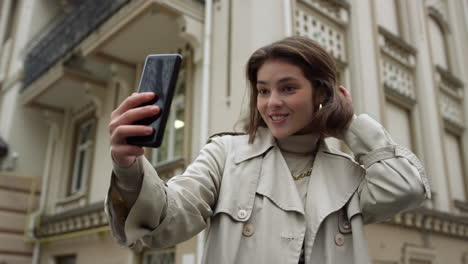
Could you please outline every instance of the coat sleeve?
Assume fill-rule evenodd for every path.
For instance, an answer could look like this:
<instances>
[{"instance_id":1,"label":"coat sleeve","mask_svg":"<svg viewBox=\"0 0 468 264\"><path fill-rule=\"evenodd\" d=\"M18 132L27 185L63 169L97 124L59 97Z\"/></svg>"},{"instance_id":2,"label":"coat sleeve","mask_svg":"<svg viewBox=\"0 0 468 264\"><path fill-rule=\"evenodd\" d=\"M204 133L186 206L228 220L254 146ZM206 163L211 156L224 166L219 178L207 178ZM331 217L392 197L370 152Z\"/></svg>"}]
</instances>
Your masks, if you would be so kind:
<instances>
[{"instance_id":1,"label":"coat sleeve","mask_svg":"<svg viewBox=\"0 0 468 264\"><path fill-rule=\"evenodd\" d=\"M165 184L160 178L157 173L147 159L143 157L139 157L134 165L126 170L114 168L109 189L105 203L105 207L112 233L115 239L120 245L129 247L135 250L140 250L144 246L159 248L173 245L191 238L205 228L207 224L207 220L213 213L212 209L216 203L226 156L222 138L218 138L213 140L203 148L197 158L186 170L182 175L175 176ZM116 180L134 176L135 180L141 178L141 183L137 188L135 195L135 190L121 188L121 184L116 184ZM131 197L135 197L135 201L128 201ZM115 173L123 174L116 177Z\"/></svg>"},{"instance_id":2,"label":"coat sleeve","mask_svg":"<svg viewBox=\"0 0 468 264\"><path fill-rule=\"evenodd\" d=\"M358 190L360 205L365 223L382 221L390 218L402 211L415 208L420 205L425 198L430 198L430 190L427 178L424 169L419 160L411 151L401 146L395 144L383 127L376 121L367 115L361 115L354 119L344 135L344 140L354 154L356 159L366 170L366 175Z\"/></svg>"}]
</instances>

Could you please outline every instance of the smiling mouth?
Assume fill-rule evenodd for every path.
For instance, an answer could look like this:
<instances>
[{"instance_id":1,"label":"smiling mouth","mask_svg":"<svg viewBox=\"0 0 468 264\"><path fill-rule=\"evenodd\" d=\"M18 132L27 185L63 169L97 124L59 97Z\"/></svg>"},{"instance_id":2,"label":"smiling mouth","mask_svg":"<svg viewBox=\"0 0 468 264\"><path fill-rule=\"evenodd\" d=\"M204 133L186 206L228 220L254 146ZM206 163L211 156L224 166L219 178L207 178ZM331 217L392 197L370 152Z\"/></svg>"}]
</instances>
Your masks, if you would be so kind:
<instances>
[{"instance_id":1,"label":"smiling mouth","mask_svg":"<svg viewBox=\"0 0 468 264\"><path fill-rule=\"evenodd\" d=\"M280 123L285 120L288 115L289 117L289 114L274 114L276 115L271 115L269 116L271 121L274 123Z\"/></svg>"}]
</instances>

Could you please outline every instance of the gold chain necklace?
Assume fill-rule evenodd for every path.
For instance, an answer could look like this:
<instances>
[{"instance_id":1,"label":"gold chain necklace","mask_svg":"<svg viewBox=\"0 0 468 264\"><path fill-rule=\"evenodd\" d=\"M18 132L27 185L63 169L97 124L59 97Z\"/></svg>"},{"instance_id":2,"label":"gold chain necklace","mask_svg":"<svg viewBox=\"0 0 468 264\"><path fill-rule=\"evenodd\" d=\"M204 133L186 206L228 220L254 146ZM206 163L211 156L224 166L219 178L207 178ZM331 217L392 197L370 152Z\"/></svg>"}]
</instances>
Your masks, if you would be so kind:
<instances>
[{"instance_id":1,"label":"gold chain necklace","mask_svg":"<svg viewBox=\"0 0 468 264\"><path fill-rule=\"evenodd\" d=\"M312 169L311 167L310 169L309 169L306 171L296 175L292 175L293 179L295 180L299 180L303 178L311 175Z\"/></svg>"},{"instance_id":2,"label":"gold chain necklace","mask_svg":"<svg viewBox=\"0 0 468 264\"><path fill-rule=\"evenodd\" d=\"M312 165L310 169L308 169L308 170L296 175L292 175L293 179L295 180L299 180L305 177L307 177L311 175L312 171L315 161L319 148L318 144L314 152L313 156Z\"/></svg>"}]
</instances>

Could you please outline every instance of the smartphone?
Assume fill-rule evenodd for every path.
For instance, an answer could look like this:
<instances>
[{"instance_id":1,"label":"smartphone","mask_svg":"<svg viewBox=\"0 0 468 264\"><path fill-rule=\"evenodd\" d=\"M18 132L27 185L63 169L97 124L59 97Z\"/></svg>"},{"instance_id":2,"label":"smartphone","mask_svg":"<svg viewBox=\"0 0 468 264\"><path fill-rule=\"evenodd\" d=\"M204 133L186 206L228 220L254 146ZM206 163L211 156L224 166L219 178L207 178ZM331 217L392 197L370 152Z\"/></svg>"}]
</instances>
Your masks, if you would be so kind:
<instances>
[{"instance_id":1,"label":"smartphone","mask_svg":"<svg viewBox=\"0 0 468 264\"><path fill-rule=\"evenodd\" d=\"M138 92L153 92L156 94L155 99L143 105L157 105L160 109L160 114L140 120L133 124L151 126L153 129L153 133L148 136L127 137L127 142L128 144L158 148L162 142L166 124L170 111L171 104L175 89L182 60L182 56L179 54L156 54L147 56L140 81Z\"/></svg>"}]
</instances>

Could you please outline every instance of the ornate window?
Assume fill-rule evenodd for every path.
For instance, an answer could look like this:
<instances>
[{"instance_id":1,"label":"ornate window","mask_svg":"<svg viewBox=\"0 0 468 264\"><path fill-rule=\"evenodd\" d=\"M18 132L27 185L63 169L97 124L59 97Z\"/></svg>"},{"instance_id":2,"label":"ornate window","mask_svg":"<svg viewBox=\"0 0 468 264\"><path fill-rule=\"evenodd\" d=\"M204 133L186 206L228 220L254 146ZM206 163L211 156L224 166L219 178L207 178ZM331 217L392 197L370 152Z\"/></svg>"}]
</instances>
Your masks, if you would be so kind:
<instances>
[{"instance_id":1,"label":"ornate window","mask_svg":"<svg viewBox=\"0 0 468 264\"><path fill-rule=\"evenodd\" d=\"M431 51L432 58L433 60L433 64L437 65L447 70L449 69L449 66L447 53L446 40L445 35L441 27L437 21L431 16L428 21L429 32Z\"/></svg>"},{"instance_id":2,"label":"ornate window","mask_svg":"<svg viewBox=\"0 0 468 264\"><path fill-rule=\"evenodd\" d=\"M396 104L391 101L387 100L386 105L386 112L385 110L386 119L388 123L387 128L392 137L398 144L406 147L412 149L414 144L412 141L412 124L411 119L410 110L407 109Z\"/></svg>"},{"instance_id":3,"label":"ornate window","mask_svg":"<svg viewBox=\"0 0 468 264\"><path fill-rule=\"evenodd\" d=\"M349 16L347 6L344 2L335 1L313 0L298 0L297 4L295 20L295 29L296 35L308 37L318 42L331 54L340 62L344 62L347 60L345 31Z\"/></svg>"},{"instance_id":4,"label":"ornate window","mask_svg":"<svg viewBox=\"0 0 468 264\"><path fill-rule=\"evenodd\" d=\"M381 26L379 26L380 66L380 78L386 99L385 112L386 127L396 142L409 148L414 150L413 133L413 110L416 103L415 88L415 78L414 74L415 64L415 49L404 41L398 36Z\"/></svg>"},{"instance_id":5,"label":"ornate window","mask_svg":"<svg viewBox=\"0 0 468 264\"><path fill-rule=\"evenodd\" d=\"M94 153L96 141L95 141L97 120L95 117L95 108L90 104L84 104L73 112L70 111L65 113L63 122L64 132L65 135L72 135L69 137L63 137L63 143L67 151L63 153L57 158L61 160L67 160L70 162L61 162L60 175L66 174L69 177L62 177L58 176L60 180L57 184L55 188L57 188L54 213L60 213L80 207L85 206L87 202L89 181L93 164Z\"/></svg>"},{"instance_id":6,"label":"ornate window","mask_svg":"<svg viewBox=\"0 0 468 264\"><path fill-rule=\"evenodd\" d=\"M460 136L447 131L445 133L445 145L446 157L448 173L450 176L450 185L451 195L454 200L463 201L467 200L466 194L463 164L462 157L461 140Z\"/></svg>"},{"instance_id":7,"label":"ornate window","mask_svg":"<svg viewBox=\"0 0 468 264\"><path fill-rule=\"evenodd\" d=\"M348 74L347 64L348 60L346 32L349 21L349 4L345 1L315 0L297 0L295 14L294 31L296 35L307 37L316 41L334 57L337 65L338 84L342 84L349 88L348 82ZM349 152L345 145L334 139L327 139L328 144Z\"/></svg>"},{"instance_id":8,"label":"ornate window","mask_svg":"<svg viewBox=\"0 0 468 264\"><path fill-rule=\"evenodd\" d=\"M445 1L435 0L431 0L426 2L428 13L428 27L431 50L432 61L435 71L435 78L436 86L439 91L438 103L444 126L444 141L446 170L451 197L454 201L455 207L466 213L468 208L467 199L468 181L466 177L466 171L462 138L465 131L464 93L464 83L455 75L451 66L455 65L451 59L456 59L449 53L450 27L447 22L449 15L447 6Z\"/></svg>"},{"instance_id":9,"label":"ornate window","mask_svg":"<svg viewBox=\"0 0 468 264\"><path fill-rule=\"evenodd\" d=\"M81 191L85 188L88 177L90 170L92 159L92 155L94 147L95 140L94 139L95 123L96 123L95 119L89 119L77 125L74 149L74 154L72 170L72 175L70 185L70 195L74 194Z\"/></svg>"}]
</instances>

